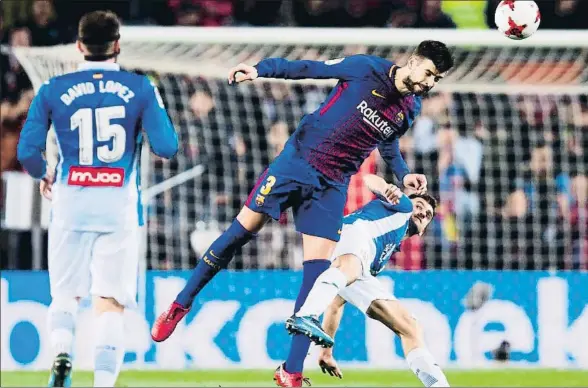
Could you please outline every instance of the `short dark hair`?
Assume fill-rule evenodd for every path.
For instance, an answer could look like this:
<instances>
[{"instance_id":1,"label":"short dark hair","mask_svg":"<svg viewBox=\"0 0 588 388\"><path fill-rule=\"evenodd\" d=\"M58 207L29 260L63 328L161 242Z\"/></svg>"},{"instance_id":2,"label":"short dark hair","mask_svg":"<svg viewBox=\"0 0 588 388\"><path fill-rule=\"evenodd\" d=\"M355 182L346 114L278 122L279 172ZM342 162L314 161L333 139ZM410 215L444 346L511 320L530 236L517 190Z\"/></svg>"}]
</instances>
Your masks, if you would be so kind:
<instances>
[{"instance_id":1,"label":"short dark hair","mask_svg":"<svg viewBox=\"0 0 588 388\"><path fill-rule=\"evenodd\" d=\"M78 40L83 43L91 54L96 55L101 55L105 54L111 49L112 43L120 38L119 30L121 22L117 15L111 11L95 11L84 14L80 20L78 27Z\"/></svg>"},{"instance_id":2,"label":"short dark hair","mask_svg":"<svg viewBox=\"0 0 588 388\"><path fill-rule=\"evenodd\" d=\"M437 207L438 206L438 202L433 196L428 193L425 193L421 194L413 194L408 197L411 199L420 198L424 200L429 204L430 204L433 210L433 217L436 213Z\"/></svg>"},{"instance_id":3,"label":"short dark hair","mask_svg":"<svg viewBox=\"0 0 588 388\"><path fill-rule=\"evenodd\" d=\"M438 72L443 73L452 68L454 64L453 58L447 46L443 43L439 41L429 40L425 40L420 43L412 55L420 56L431 60L435 66Z\"/></svg>"}]
</instances>

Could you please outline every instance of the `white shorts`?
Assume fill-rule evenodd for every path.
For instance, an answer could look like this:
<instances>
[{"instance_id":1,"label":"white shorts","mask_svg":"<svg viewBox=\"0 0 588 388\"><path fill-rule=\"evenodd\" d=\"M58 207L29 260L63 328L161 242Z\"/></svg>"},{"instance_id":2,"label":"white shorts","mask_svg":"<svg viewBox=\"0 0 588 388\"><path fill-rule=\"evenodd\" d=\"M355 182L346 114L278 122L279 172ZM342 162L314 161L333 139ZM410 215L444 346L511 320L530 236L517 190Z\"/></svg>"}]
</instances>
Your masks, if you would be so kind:
<instances>
[{"instance_id":1,"label":"white shorts","mask_svg":"<svg viewBox=\"0 0 588 388\"><path fill-rule=\"evenodd\" d=\"M138 269L139 229L108 233L65 230L51 224L48 235L48 265L52 298L66 298L79 297L83 298L89 295L113 298L124 307L136 307L136 301Z\"/></svg>"},{"instance_id":2,"label":"white shorts","mask_svg":"<svg viewBox=\"0 0 588 388\"><path fill-rule=\"evenodd\" d=\"M370 273L370 266L374 257L376 252L376 248L371 238L365 236L363 231L359 228L352 225L345 225L342 231L341 237L331 257L332 262L336 258L348 254L356 256L360 260L362 267L362 273L356 281L339 292L339 296L359 309L366 314L372 302L376 300L397 300L390 291L386 289L380 281Z\"/></svg>"},{"instance_id":3,"label":"white shorts","mask_svg":"<svg viewBox=\"0 0 588 388\"><path fill-rule=\"evenodd\" d=\"M331 257L331 261L333 261L338 257L349 254L356 256L360 260L362 267L362 273L361 277L373 277L370 272L370 266L376 254L376 247L372 239L356 224L346 224L343 227L340 239L335 248Z\"/></svg>"},{"instance_id":4,"label":"white shorts","mask_svg":"<svg viewBox=\"0 0 588 388\"><path fill-rule=\"evenodd\" d=\"M377 278L370 275L367 277L363 277L359 279L339 292L339 296L343 298L344 300L357 307L362 312L366 313L372 303L377 300L396 300L396 297L392 295Z\"/></svg>"}]
</instances>

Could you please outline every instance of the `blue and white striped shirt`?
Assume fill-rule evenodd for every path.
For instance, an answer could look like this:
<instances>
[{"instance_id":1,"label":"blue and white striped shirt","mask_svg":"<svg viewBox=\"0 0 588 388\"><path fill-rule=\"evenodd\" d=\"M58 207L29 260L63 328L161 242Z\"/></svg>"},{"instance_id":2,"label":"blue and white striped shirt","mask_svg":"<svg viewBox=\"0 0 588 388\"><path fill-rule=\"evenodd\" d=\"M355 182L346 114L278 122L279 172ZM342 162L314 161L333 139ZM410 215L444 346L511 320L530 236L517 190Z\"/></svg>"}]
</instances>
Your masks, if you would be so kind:
<instances>
[{"instance_id":1,"label":"blue and white striped shirt","mask_svg":"<svg viewBox=\"0 0 588 388\"><path fill-rule=\"evenodd\" d=\"M375 276L382 271L393 253L399 251L401 242L408 230L410 218L413 211L413 206L411 200L404 194L397 205L393 205L384 199L375 199L360 209L344 218L343 225L348 225L353 224L361 227L362 231L372 240L375 246L375 253L370 268L370 273Z\"/></svg>"}]
</instances>

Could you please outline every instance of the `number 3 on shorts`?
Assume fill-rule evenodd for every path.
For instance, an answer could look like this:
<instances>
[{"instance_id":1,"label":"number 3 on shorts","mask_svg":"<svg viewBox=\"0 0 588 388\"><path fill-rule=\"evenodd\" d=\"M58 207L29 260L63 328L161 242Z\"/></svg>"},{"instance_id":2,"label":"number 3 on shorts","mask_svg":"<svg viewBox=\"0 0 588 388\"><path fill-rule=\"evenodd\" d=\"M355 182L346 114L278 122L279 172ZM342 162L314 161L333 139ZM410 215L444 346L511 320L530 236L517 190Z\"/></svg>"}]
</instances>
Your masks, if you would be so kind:
<instances>
[{"instance_id":1,"label":"number 3 on shorts","mask_svg":"<svg viewBox=\"0 0 588 388\"><path fill-rule=\"evenodd\" d=\"M266 184L262 186L260 190L260 194L264 195L268 195L271 192L272 188L276 182L276 178L273 176L268 176L266 180Z\"/></svg>"}]
</instances>

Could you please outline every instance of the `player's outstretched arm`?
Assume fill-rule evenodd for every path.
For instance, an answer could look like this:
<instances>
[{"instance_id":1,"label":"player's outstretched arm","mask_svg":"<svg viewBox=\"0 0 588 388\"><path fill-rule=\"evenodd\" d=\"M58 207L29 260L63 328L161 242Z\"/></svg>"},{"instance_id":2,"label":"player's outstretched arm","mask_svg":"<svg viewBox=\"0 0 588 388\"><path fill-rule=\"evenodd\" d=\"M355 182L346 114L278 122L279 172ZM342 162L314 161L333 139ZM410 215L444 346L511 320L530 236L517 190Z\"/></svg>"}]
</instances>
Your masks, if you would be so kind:
<instances>
[{"instance_id":1,"label":"player's outstretched arm","mask_svg":"<svg viewBox=\"0 0 588 388\"><path fill-rule=\"evenodd\" d=\"M46 162L43 154L45 150L47 135L50 125L50 110L48 102L48 83L44 83L39 90L38 94L34 97L28 112L27 118L21 133L17 148L17 158L27 172L33 177L37 179L41 179L45 177L47 170Z\"/></svg>"},{"instance_id":2,"label":"player's outstretched arm","mask_svg":"<svg viewBox=\"0 0 588 388\"><path fill-rule=\"evenodd\" d=\"M268 78L293 79L335 79L348 80L362 77L365 72L364 67L365 61L362 56L351 56L349 57L325 61L301 60L290 61L282 58L268 58L261 61L255 66L240 64L231 69L228 77L229 83L256 79L257 77Z\"/></svg>"},{"instance_id":3,"label":"player's outstretched arm","mask_svg":"<svg viewBox=\"0 0 588 388\"><path fill-rule=\"evenodd\" d=\"M344 309L345 300L338 295L325 312L323 320L323 330L333 338L334 338L340 324ZM329 348L323 348L320 353L318 359L319 365L323 373L327 373L332 376L342 378L343 376L342 372L338 366L336 361L333 356L333 347Z\"/></svg>"},{"instance_id":4,"label":"player's outstretched arm","mask_svg":"<svg viewBox=\"0 0 588 388\"><path fill-rule=\"evenodd\" d=\"M387 164L392 170L396 177L405 187L413 190L417 194L425 193L427 189L427 178L422 174L415 174L411 173L400 151L399 142L398 138L393 140L394 141L381 143L378 147L381 156Z\"/></svg>"},{"instance_id":5,"label":"player's outstretched arm","mask_svg":"<svg viewBox=\"0 0 588 388\"><path fill-rule=\"evenodd\" d=\"M153 152L159 156L168 159L174 156L178 150L178 137L165 108L163 101L156 86L152 84L146 76L143 87L145 102L142 118L143 127L146 133Z\"/></svg>"},{"instance_id":6,"label":"player's outstretched arm","mask_svg":"<svg viewBox=\"0 0 588 388\"><path fill-rule=\"evenodd\" d=\"M390 208L396 212L405 213L410 213L413 209L412 203L408 197L397 186L388 183L382 178L373 174L368 174L363 177L364 184L375 194L381 199L390 203Z\"/></svg>"}]
</instances>

